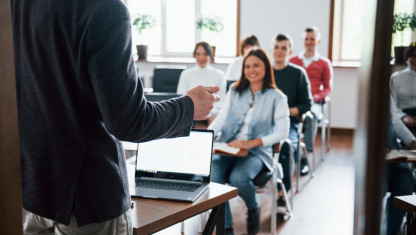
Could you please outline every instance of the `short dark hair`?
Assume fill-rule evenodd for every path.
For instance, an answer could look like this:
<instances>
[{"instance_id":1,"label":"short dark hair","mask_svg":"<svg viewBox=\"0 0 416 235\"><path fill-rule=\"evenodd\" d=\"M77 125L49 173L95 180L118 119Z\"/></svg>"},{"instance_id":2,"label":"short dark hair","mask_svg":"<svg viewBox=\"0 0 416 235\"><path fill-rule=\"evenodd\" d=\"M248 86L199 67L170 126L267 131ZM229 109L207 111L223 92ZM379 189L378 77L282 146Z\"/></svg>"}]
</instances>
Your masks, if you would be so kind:
<instances>
[{"instance_id":1,"label":"short dark hair","mask_svg":"<svg viewBox=\"0 0 416 235\"><path fill-rule=\"evenodd\" d=\"M416 47L412 45L414 45L413 43L411 44L406 48L405 53L405 58L406 62L411 56L412 58L414 51L415 53Z\"/></svg>"},{"instance_id":2,"label":"short dark hair","mask_svg":"<svg viewBox=\"0 0 416 235\"><path fill-rule=\"evenodd\" d=\"M209 55L212 60L212 51L211 46L206 42L202 41L200 42L199 42L195 45L193 53L193 56L195 56L197 48L200 46L202 46L207 54Z\"/></svg>"},{"instance_id":3,"label":"short dark hair","mask_svg":"<svg viewBox=\"0 0 416 235\"><path fill-rule=\"evenodd\" d=\"M316 39L316 40L320 40L321 38L321 33L318 27L314 26L310 27L308 27L305 29L305 33L309 33L311 32L315 33Z\"/></svg>"},{"instance_id":4,"label":"short dark hair","mask_svg":"<svg viewBox=\"0 0 416 235\"><path fill-rule=\"evenodd\" d=\"M253 55L262 60L265 66L265 75L263 79L263 86L262 90L263 92L267 89L265 88L270 88L277 89L275 82L273 70L269 59L265 51L259 48L255 47L254 48L245 53L243 61L242 71L240 79L234 86L235 90L241 94L242 93L249 87L250 83L246 76L245 77L244 71L245 63L248 57Z\"/></svg>"},{"instance_id":5,"label":"short dark hair","mask_svg":"<svg viewBox=\"0 0 416 235\"><path fill-rule=\"evenodd\" d=\"M294 48L292 47L293 45L293 41L291 37L287 34L279 34L275 37L275 41L283 41L288 40L290 49Z\"/></svg>"},{"instance_id":6,"label":"short dark hair","mask_svg":"<svg viewBox=\"0 0 416 235\"><path fill-rule=\"evenodd\" d=\"M247 46L256 46L260 47L259 41L258 40L256 36L252 35L247 35L249 36L244 37L240 44L240 54L244 56L244 48Z\"/></svg>"}]
</instances>

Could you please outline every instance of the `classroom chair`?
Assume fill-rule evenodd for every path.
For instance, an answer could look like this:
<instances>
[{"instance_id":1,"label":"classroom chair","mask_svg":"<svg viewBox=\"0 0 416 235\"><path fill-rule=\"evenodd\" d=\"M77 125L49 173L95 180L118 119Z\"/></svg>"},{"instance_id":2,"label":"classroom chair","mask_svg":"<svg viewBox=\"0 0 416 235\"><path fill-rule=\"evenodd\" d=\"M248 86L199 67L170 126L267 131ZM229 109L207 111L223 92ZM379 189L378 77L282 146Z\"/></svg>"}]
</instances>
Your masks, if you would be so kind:
<instances>
[{"instance_id":1,"label":"classroom chair","mask_svg":"<svg viewBox=\"0 0 416 235\"><path fill-rule=\"evenodd\" d=\"M303 140L304 140L305 134L303 131L304 126L307 122L307 125L312 125L311 130L315 130L313 125L315 125L314 117L310 110L302 115L301 122L299 122L298 130L299 138L299 142L296 154L296 158L295 162L296 166L296 191L298 194L299 190L299 182L301 167L300 160L301 162L301 152L305 156L309 167L309 173L311 177L312 178L313 178L315 170L315 156L314 145L315 141L313 137L313 131L309 133L311 135L313 151L310 153L308 152L305 144ZM312 156L312 160L310 159L310 155Z\"/></svg>"},{"instance_id":2,"label":"classroom chair","mask_svg":"<svg viewBox=\"0 0 416 235\"><path fill-rule=\"evenodd\" d=\"M322 162L324 160L326 151L329 151L331 147L331 130L330 123L331 103L331 99L328 95L324 100L322 104L323 106L323 117L321 121L321 153L320 157Z\"/></svg>"},{"instance_id":3,"label":"classroom chair","mask_svg":"<svg viewBox=\"0 0 416 235\"><path fill-rule=\"evenodd\" d=\"M290 204L289 200L285 185L283 183L282 178L291 176L284 176L281 166L279 167L280 163L278 161L282 147L285 145L290 149L290 145L291 143L289 139L284 139L280 143L273 145L273 171L271 172L268 168L264 168L256 177L253 182L256 187L256 192L261 192L265 187L270 180L272 186L271 195L271 200L272 204L271 209L271 234L275 235L277 227L276 221L277 205L277 197L278 195L276 182L279 185L283 192L285 200L287 203L289 219L292 215L293 201L293 191L292 186L290 190L291 192ZM292 159L291 152L289 150L289 158Z\"/></svg>"},{"instance_id":4,"label":"classroom chair","mask_svg":"<svg viewBox=\"0 0 416 235\"><path fill-rule=\"evenodd\" d=\"M157 65L159 66L155 66L154 70L153 79L153 91L156 92L171 92L176 93L179 80L182 71L186 69L186 66L167 66Z\"/></svg>"}]
</instances>

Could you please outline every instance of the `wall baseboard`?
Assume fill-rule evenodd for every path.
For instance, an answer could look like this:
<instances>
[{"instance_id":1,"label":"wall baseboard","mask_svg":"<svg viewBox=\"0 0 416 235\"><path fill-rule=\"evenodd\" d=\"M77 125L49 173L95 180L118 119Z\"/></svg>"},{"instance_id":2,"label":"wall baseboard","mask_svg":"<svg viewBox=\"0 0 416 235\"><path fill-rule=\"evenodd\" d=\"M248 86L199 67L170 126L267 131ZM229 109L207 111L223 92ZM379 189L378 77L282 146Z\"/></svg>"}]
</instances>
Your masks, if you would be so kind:
<instances>
[{"instance_id":1,"label":"wall baseboard","mask_svg":"<svg viewBox=\"0 0 416 235\"><path fill-rule=\"evenodd\" d=\"M355 129L351 128L343 128L331 127L331 135L346 135L353 136L355 131ZM318 127L318 134L322 133L321 132L321 127Z\"/></svg>"}]
</instances>

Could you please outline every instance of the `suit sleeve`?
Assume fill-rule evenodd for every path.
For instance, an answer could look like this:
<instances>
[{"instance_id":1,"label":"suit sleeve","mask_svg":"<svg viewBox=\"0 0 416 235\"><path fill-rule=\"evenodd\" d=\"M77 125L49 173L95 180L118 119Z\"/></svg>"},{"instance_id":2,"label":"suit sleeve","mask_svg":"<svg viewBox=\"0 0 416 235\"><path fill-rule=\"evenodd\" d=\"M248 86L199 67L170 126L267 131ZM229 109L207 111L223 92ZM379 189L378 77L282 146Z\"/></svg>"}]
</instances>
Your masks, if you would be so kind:
<instances>
[{"instance_id":1,"label":"suit sleeve","mask_svg":"<svg viewBox=\"0 0 416 235\"><path fill-rule=\"evenodd\" d=\"M192 99L186 96L159 103L147 102L143 94L143 87L136 74L134 62L132 54L131 30L129 13L122 2L113 1L98 11L89 23L88 31L85 36L86 50L85 54L90 81L95 98L100 111L103 123L108 131L120 140L138 142L151 140L156 138L173 137L189 134L192 125L194 112Z\"/></svg>"}]
</instances>

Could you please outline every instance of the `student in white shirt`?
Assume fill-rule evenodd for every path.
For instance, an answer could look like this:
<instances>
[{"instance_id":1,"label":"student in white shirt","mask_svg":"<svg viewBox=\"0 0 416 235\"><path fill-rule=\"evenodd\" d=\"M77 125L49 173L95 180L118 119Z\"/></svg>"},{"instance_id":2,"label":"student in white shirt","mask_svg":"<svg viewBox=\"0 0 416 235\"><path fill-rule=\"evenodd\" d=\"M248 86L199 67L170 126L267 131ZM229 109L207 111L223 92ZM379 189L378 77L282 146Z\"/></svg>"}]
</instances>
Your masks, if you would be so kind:
<instances>
[{"instance_id":1,"label":"student in white shirt","mask_svg":"<svg viewBox=\"0 0 416 235\"><path fill-rule=\"evenodd\" d=\"M406 69L396 72L391 76L390 85L391 93L395 104L397 108L397 115L406 125L410 129L415 136L416 132L416 47L410 46L406 49L406 61L408 66Z\"/></svg>"},{"instance_id":2,"label":"student in white shirt","mask_svg":"<svg viewBox=\"0 0 416 235\"><path fill-rule=\"evenodd\" d=\"M195 46L194 50L193 55L196 60L196 66L185 70L181 74L177 89L177 94L186 94L188 90L189 90L200 85L205 86L217 86L221 88L217 94L220 96L220 101L215 103L214 104L214 108L211 112L212 116L209 118L212 120L218 112L221 107L222 101L225 97L226 91L226 83L225 76L224 72L211 66L210 67L211 53L211 48L209 44L205 42L198 42Z\"/></svg>"},{"instance_id":3,"label":"student in white shirt","mask_svg":"<svg viewBox=\"0 0 416 235\"><path fill-rule=\"evenodd\" d=\"M251 35L244 37L244 38L240 43L240 56L235 59L228 67L225 76L227 81L236 81L240 79L242 70L242 65L244 53L250 49L255 46L260 47L259 41L258 41L257 37L253 35Z\"/></svg>"}]
</instances>

